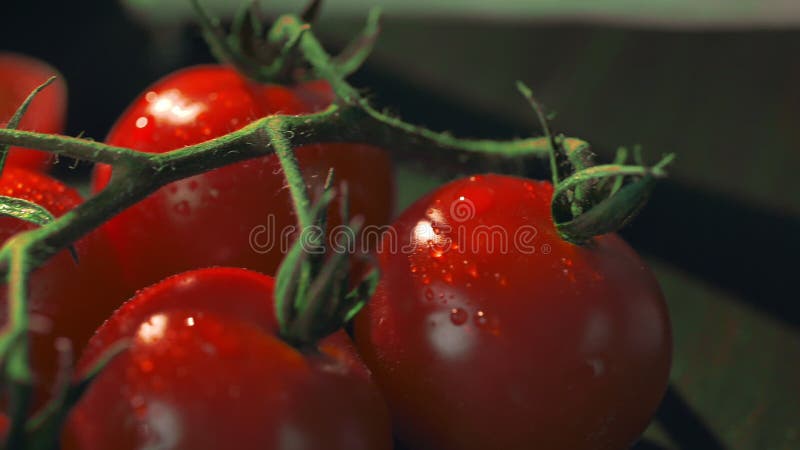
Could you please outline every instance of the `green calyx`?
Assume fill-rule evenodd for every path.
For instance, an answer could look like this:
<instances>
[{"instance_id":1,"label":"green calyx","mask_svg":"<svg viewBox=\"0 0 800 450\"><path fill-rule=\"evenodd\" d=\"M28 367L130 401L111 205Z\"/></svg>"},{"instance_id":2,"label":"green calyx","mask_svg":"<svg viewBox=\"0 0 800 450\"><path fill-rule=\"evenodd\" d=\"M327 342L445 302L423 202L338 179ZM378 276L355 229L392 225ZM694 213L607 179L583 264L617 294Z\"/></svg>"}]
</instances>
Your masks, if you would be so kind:
<instances>
[{"instance_id":1,"label":"green calyx","mask_svg":"<svg viewBox=\"0 0 800 450\"><path fill-rule=\"evenodd\" d=\"M373 268L351 289L351 272L354 244L362 223L360 219L348 220L347 187L343 183L339 193L342 220L347 226L337 228L339 238L344 238L344 242L338 240L335 248L328 239L327 213L335 194L333 187L333 170L331 169L325 188L311 209L312 224L302 228L295 242L279 268L276 278L275 293L276 313L282 338L293 346L306 351L314 351L319 340L342 328L366 303L375 291L379 277L379 269Z\"/></svg>"},{"instance_id":2,"label":"green calyx","mask_svg":"<svg viewBox=\"0 0 800 450\"><path fill-rule=\"evenodd\" d=\"M634 165L627 165L628 151L623 147L619 149L612 164L596 165L596 156L586 142L553 134L542 108L534 98L530 89L519 81L517 86L522 95L527 99L537 115L547 141L550 166L554 189L551 208L555 226L562 238L579 246L589 243L593 237L619 230L630 222L646 204L658 178L666 177L665 169L675 158L674 154L665 155L657 164L650 167L644 165L639 147L634 148Z\"/></svg>"},{"instance_id":3,"label":"green calyx","mask_svg":"<svg viewBox=\"0 0 800 450\"><path fill-rule=\"evenodd\" d=\"M557 184L553 196L552 210L556 228L565 240L579 244L586 243L596 236L616 231L628 224L645 205L656 184L656 179L666 177L665 166L675 159L671 153L652 167L641 165L624 165L624 159L619 163L613 164L590 166L577 170L571 175ZM624 155L624 148L619 152Z\"/></svg>"},{"instance_id":4,"label":"green calyx","mask_svg":"<svg viewBox=\"0 0 800 450\"><path fill-rule=\"evenodd\" d=\"M198 0L190 0L197 13L204 36L212 52L219 61L233 65L241 73L253 80L263 83L277 83L290 84L309 78L310 66L298 46L302 34L308 31L319 12L322 0L311 0L300 15L289 15L281 16L267 29L267 22L256 0L246 2L236 15L229 33L224 29L218 19L211 16ZM370 54L379 33L380 10L376 7L370 12L365 28L340 54L331 60L343 77L356 71ZM293 26L298 18L303 24L300 33L285 33L283 28Z\"/></svg>"}]
</instances>

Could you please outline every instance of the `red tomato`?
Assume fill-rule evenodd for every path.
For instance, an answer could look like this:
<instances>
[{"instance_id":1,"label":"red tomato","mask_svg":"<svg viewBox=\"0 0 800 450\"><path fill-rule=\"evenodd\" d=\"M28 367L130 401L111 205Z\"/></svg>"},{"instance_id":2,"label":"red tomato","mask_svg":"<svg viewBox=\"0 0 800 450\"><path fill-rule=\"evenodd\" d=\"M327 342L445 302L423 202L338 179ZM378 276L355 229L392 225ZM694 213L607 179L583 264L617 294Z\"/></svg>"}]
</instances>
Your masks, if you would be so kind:
<instances>
[{"instance_id":1,"label":"red tomato","mask_svg":"<svg viewBox=\"0 0 800 450\"><path fill-rule=\"evenodd\" d=\"M375 450L392 448L388 410L346 335L341 331L324 340L318 354L302 353L277 339L272 298L273 278L242 269L210 268L176 275L142 291L113 315L96 333L79 363L78 371L86 370L108 346L122 338L132 338L132 345L105 368L70 415L63 441L64 450L165 448L198 450L227 448L248 449L354 449Z\"/></svg>"},{"instance_id":2,"label":"red tomato","mask_svg":"<svg viewBox=\"0 0 800 450\"><path fill-rule=\"evenodd\" d=\"M522 449L617 450L630 446L647 425L665 390L671 361L671 331L665 304L656 280L636 253L614 234L599 236L588 246L576 246L559 238L550 215L551 184L506 176L486 175L455 181L435 191L408 208L394 224L394 234L385 235L379 257L383 277L375 296L356 320L356 344L389 403L398 436L412 448L446 450Z\"/></svg>"},{"instance_id":3,"label":"red tomato","mask_svg":"<svg viewBox=\"0 0 800 450\"><path fill-rule=\"evenodd\" d=\"M107 227L127 263L129 283L134 287L148 285L172 274L198 267L224 265L248 268L269 274L274 273L288 246L282 243L281 233L295 224L294 214L277 157L269 156L244 162L172 183L112 220ZM273 113L300 114L318 110L332 101L332 92L326 82L316 81L290 88L276 85L261 85L247 80L232 69L218 66L199 66L176 72L153 85L128 108L108 135L107 143L154 153L162 152L201 142L233 131L257 119ZM389 220L393 202L393 186L390 158L384 151L370 146L353 144L325 144L298 148L296 154L310 186L321 187L330 167L335 167L337 181L349 183L351 215L363 215L367 224L384 224ZM93 185L96 192L106 185L111 175L109 167L102 165L96 168ZM253 249L250 240L253 233L258 251ZM269 241L275 245L267 250Z\"/></svg>"},{"instance_id":4,"label":"red tomato","mask_svg":"<svg viewBox=\"0 0 800 450\"><path fill-rule=\"evenodd\" d=\"M78 241L75 245L79 258L78 264L74 261L67 250L61 251L44 265L33 272L30 278L28 299L31 310L32 347L31 352L36 385L36 404L40 404L49 394L56 376L58 355L55 346L55 340L61 336L71 340L76 355L88 340L91 334L124 300L119 284L119 267L101 230L97 231ZM82 200L76 191L45 175L15 167L6 167L0 177L0 195L15 197L37 203L58 217L80 204ZM10 217L0 217L0 241L4 242L22 230L35 228L35 225ZM5 324L7 320L7 287L4 283L0 288L0 323Z\"/></svg>"},{"instance_id":5,"label":"red tomato","mask_svg":"<svg viewBox=\"0 0 800 450\"><path fill-rule=\"evenodd\" d=\"M33 90L54 75L58 77L52 84L38 94L31 104L20 122L18 129L46 133L63 133L67 96L66 85L61 75L52 67L39 60L17 54L0 52L0 126L4 127L22 103ZM33 169L43 169L47 167L51 158L47 152L11 147L6 163L10 165L25 167Z\"/></svg>"}]
</instances>

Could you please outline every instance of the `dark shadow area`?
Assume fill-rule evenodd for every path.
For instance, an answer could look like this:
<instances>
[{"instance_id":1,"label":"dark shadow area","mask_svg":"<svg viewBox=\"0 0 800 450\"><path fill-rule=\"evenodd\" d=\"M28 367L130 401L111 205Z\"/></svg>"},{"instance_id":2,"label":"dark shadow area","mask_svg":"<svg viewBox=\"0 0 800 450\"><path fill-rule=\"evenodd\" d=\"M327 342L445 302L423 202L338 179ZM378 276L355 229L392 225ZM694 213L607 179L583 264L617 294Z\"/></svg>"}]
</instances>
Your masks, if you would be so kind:
<instances>
[{"instance_id":1,"label":"dark shadow area","mask_svg":"<svg viewBox=\"0 0 800 450\"><path fill-rule=\"evenodd\" d=\"M693 188L668 179L658 186L651 200L632 224L621 233L637 250L650 254L677 266L689 273L737 295L748 304L794 326L800 326L800 304L788 285L797 275L797 257L800 253L800 219L757 208L718 194Z\"/></svg>"},{"instance_id":2,"label":"dark shadow area","mask_svg":"<svg viewBox=\"0 0 800 450\"><path fill-rule=\"evenodd\" d=\"M670 385L656 415L656 419L675 444L682 450L722 450L726 448L705 422L674 387Z\"/></svg>"},{"instance_id":3,"label":"dark shadow area","mask_svg":"<svg viewBox=\"0 0 800 450\"><path fill-rule=\"evenodd\" d=\"M645 439L636 443L630 450L668 450L668 448L654 442Z\"/></svg>"}]
</instances>

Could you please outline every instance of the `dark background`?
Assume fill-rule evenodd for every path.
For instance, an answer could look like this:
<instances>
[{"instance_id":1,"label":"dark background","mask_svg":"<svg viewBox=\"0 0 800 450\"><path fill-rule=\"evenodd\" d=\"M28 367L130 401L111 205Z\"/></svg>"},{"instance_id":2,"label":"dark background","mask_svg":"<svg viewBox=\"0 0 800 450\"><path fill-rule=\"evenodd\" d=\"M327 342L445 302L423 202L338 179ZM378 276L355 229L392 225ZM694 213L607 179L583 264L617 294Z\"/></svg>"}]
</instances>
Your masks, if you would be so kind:
<instances>
[{"instance_id":1,"label":"dark background","mask_svg":"<svg viewBox=\"0 0 800 450\"><path fill-rule=\"evenodd\" d=\"M641 448L790 450L800 448L800 308L795 284L800 268L800 181L800 31L751 29L675 30L565 22L514 21L387 16L382 37L369 64L352 78L355 85L369 88L377 102L413 122L465 136L504 138L538 133L534 117L514 89L513 81L519 79L530 85L549 110L557 112L554 128L590 141L603 159L608 159L618 145L642 144L652 160L669 151L679 155L670 180L663 182L640 217L621 234L650 261L665 290L674 324L676 352L670 390ZM62 72L71 90L67 132L101 139L128 103L149 84L175 68L212 60L195 27L179 25L149 27L131 19L115 1L5 2L0 23L0 49L26 53L48 61ZM419 168L402 164L399 172L401 206L442 181L435 173L420 175ZM335 50L360 26L359 19L338 18L319 24L319 32ZM89 166L60 164L55 174L78 183L87 174Z\"/></svg>"}]
</instances>

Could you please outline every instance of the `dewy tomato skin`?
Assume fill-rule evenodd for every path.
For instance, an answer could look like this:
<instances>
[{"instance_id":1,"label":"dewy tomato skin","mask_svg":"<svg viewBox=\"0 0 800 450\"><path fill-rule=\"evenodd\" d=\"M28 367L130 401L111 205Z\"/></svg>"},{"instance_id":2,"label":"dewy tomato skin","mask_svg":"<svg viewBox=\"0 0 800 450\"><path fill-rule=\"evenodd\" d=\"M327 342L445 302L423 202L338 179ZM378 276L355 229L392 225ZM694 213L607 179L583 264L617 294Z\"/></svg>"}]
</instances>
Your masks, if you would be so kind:
<instances>
[{"instance_id":1,"label":"dewy tomato skin","mask_svg":"<svg viewBox=\"0 0 800 450\"><path fill-rule=\"evenodd\" d=\"M119 285L119 265L102 231L94 230L75 244L79 259L77 265L67 250L61 251L39 268L33 271L30 277L28 299L31 312L31 360L34 373L34 384L35 404L40 405L50 394L56 377L58 356L55 346L56 338L63 337L69 339L76 354L81 350L95 329L125 300L123 291ZM16 167L5 167L0 178L0 195L19 198L39 204L55 216L59 217L80 204L83 200L75 190L46 175ZM37 226L11 217L0 217L0 241L4 242L21 231L35 228ZM0 324L7 323L7 285L1 284L0 289Z\"/></svg>"},{"instance_id":2,"label":"dewy tomato skin","mask_svg":"<svg viewBox=\"0 0 800 450\"><path fill-rule=\"evenodd\" d=\"M379 258L383 274L377 293L355 321L356 344L382 390L392 412L396 434L412 450L546 449L551 450L617 450L630 447L647 425L666 388L671 361L671 333L666 307L656 280L636 253L614 234L600 236L583 248L560 239L551 220L551 184L506 176L486 175L454 181L413 204L394 222L398 249L415 243L416 251L393 251L385 238ZM504 252L501 239L488 237L489 226L506 234L508 246ZM487 251L487 244L494 238L494 251Z\"/></svg>"},{"instance_id":3,"label":"dewy tomato skin","mask_svg":"<svg viewBox=\"0 0 800 450\"><path fill-rule=\"evenodd\" d=\"M248 268L273 275L286 249L284 233L297 224L279 162L274 155L239 163L172 183L110 221L106 226L128 265L128 281L132 288L141 288L172 274L198 267L222 265ZM313 81L290 88L276 85L262 85L249 81L230 68L218 66L198 66L176 72L157 82L143 93L120 118L107 137L107 143L153 153L159 153L208 140L235 130L257 119L274 113L297 114L320 110L332 101L333 95L327 82ZM312 193L322 185L330 167L334 167L337 182L346 181L349 187L351 216L364 215L365 224L383 225L389 221L393 203L393 179L389 155L381 149L365 145L330 143L297 148L296 154ZM93 188L95 192L107 184L111 174L109 166L99 165L94 173ZM335 213L332 225L339 223Z\"/></svg>"},{"instance_id":4,"label":"dewy tomato skin","mask_svg":"<svg viewBox=\"0 0 800 450\"><path fill-rule=\"evenodd\" d=\"M57 76L56 80L44 90L38 93L20 122L18 129L46 133L63 133L66 112L67 90L64 79L54 68L39 60L19 54L0 52L0 126L4 127L30 93L52 76ZM11 147L6 161L7 165L39 170L47 169L51 160L51 155L41 151Z\"/></svg>"},{"instance_id":5,"label":"dewy tomato skin","mask_svg":"<svg viewBox=\"0 0 800 450\"><path fill-rule=\"evenodd\" d=\"M304 354L277 339L272 299L273 279L244 269L210 268L179 274L146 289L118 310L96 333L78 365L78 372L84 371L115 342L123 338L132 339L132 345L107 366L70 415L62 441L63 450L89 450L157 448L197 450L226 448L249 449L303 449L382 450L391 448L391 434L387 408L347 336L342 330L321 341L319 354Z\"/></svg>"}]
</instances>

